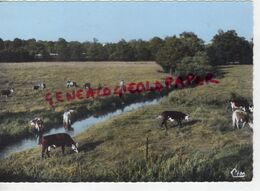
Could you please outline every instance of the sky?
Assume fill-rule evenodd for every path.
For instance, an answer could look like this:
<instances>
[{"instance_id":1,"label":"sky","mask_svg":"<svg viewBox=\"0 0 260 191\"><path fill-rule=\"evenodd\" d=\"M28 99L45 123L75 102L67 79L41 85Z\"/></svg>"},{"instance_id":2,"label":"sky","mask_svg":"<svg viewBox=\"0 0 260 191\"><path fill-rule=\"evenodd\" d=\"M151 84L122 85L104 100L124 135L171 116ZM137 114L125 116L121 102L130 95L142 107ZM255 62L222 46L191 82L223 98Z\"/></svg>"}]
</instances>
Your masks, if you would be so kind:
<instances>
[{"instance_id":1,"label":"sky","mask_svg":"<svg viewBox=\"0 0 260 191\"><path fill-rule=\"evenodd\" d=\"M100 42L104 43L109 42L117 42L122 39L128 40L137 39L148 40L156 36L163 38L169 36L178 35L185 31L195 33L207 43L212 39L219 29L225 30L236 30L239 36L242 36L249 40L253 37L253 2L203 2L112 2L25 2L21 3L13 2L2 2L0 5L0 37L4 40L13 40L14 38L29 39L34 38L37 40L50 40L54 41L60 38L64 38L68 41L92 41L95 37Z\"/></svg>"}]
</instances>

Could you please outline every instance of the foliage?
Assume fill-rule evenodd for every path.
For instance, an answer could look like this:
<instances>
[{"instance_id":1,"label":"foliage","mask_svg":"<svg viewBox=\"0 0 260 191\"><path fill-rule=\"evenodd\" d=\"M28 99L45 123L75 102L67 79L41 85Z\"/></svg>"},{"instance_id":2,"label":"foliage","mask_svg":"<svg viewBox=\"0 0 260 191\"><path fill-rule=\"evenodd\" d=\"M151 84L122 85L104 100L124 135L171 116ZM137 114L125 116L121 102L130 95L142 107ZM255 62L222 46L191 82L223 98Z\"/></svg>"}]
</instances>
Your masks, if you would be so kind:
<instances>
[{"instance_id":1,"label":"foliage","mask_svg":"<svg viewBox=\"0 0 260 191\"><path fill-rule=\"evenodd\" d=\"M143 39L126 41L123 39L116 43L100 43L95 37L92 42L88 41L82 43L75 41L67 42L64 38L60 38L56 41L45 41L32 39L24 40L16 38L13 41L0 39L0 62L15 62L38 61L147 61L156 60L163 68L167 72L174 73L177 64L179 64L184 57L192 57L199 51L206 51L210 59L210 63L215 65L222 64L231 64L236 61L242 64L252 64L253 46L252 42L249 42L242 37L238 37L235 31L229 31L225 32L221 31L212 39L212 44L205 45L202 39L200 39L194 32L184 32L178 36L172 36L162 39L158 37L154 37L147 41L141 40Z\"/></svg>"},{"instance_id":2,"label":"foliage","mask_svg":"<svg viewBox=\"0 0 260 191\"><path fill-rule=\"evenodd\" d=\"M237 34L234 30L230 30L226 32L225 32L221 30L212 38L212 43L208 45L207 52L210 59L210 62L215 65L219 65L238 64L252 64L253 62L253 44L252 42L248 42L244 37L239 37Z\"/></svg>"},{"instance_id":3,"label":"foliage","mask_svg":"<svg viewBox=\"0 0 260 191\"><path fill-rule=\"evenodd\" d=\"M205 52L197 52L193 57L189 56L185 57L181 60L179 64L176 65L175 74L175 75L182 76L186 76L190 73L191 73L202 76L209 72L213 72L213 68L209 63L209 59L206 54Z\"/></svg>"},{"instance_id":4,"label":"foliage","mask_svg":"<svg viewBox=\"0 0 260 191\"><path fill-rule=\"evenodd\" d=\"M165 40L164 44L158 52L156 58L157 63L161 65L165 71L170 72L171 74L175 72L176 70L177 65L179 65L184 57L191 57L195 55L198 51L203 51L205 47L203 41L197 37L194 33L190 32L184 32L179 36L181 37L172 36L174 37L167 37Z\"/></svg>"}]
</instances>

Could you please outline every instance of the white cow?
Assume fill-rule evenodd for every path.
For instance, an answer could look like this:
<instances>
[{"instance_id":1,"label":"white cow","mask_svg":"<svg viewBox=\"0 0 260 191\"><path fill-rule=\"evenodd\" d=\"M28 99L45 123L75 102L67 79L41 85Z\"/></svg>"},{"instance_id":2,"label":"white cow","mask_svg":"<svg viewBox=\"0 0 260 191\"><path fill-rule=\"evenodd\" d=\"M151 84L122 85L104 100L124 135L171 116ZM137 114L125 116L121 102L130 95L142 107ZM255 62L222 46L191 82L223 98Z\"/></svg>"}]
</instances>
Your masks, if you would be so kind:
<instances>
[{"instance_id":1,"label":"white cow","mask_svg":"<svg viewBox=\"0 0 260 191\"><path fill-rule=\"evenodd\" d=\"M75 113L75 110L68 110L70 111L66 111L63 115L63 124L64 128L70 128L71 124L71 118L73 113Z\"/></svg>"}]
</instances>

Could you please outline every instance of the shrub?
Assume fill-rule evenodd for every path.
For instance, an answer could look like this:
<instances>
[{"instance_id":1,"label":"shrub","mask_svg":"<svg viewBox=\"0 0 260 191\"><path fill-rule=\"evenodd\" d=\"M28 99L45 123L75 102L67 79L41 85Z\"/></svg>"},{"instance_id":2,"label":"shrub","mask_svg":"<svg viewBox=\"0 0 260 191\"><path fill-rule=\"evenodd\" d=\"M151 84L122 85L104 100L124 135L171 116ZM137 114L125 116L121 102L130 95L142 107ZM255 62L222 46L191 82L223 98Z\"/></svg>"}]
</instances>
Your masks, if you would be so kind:
<instances>
[{"instance_id":1,"label":"shrub","mask_svg":"<svg viewBox=\"0 0 260 191\"><path fill-rule=\"evenodd\" d=\"M186 76L190 73L194 73L193 74L202 76L209 72L213 72L214 70L214 68L209 64L209 60L205 52L198 52L192 57L188 56L183 58L179 64L177 64L175 71L175 75L182 76Z\"/></svg>"}]
</instances>

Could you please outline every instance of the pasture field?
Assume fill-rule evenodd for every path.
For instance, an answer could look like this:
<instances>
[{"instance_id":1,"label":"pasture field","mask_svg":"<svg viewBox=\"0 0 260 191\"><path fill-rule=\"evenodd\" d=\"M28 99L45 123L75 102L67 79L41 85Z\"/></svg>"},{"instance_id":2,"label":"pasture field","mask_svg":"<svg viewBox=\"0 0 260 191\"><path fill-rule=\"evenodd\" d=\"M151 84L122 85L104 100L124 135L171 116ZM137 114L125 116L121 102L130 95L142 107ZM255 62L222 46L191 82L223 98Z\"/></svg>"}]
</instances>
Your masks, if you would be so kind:
<instances>
[{"instance_id":1,"label":"pasture field","mask_svg":"<svg viewBox=\"0 0 260 191\"><path fill-rule=\"evenodd\" d=\"M78 101L59 103L54 103L56 108L51 108L44 99L44 95L48 92L54 93L57 91L65 92L72 91L73 88L66 89L66 81L70 79L78 83L81 89L84 83L89 82L95 89L100 82L102 86L107 86L112 88L116 85L119 85L120 80L124 79L126 83L144 81L153 81L162 79L166 74L157 71L162 71L161 67L153 62L37 62L33 63L0 63L0 89L5 89L13 86L15 91L12 97L8 97L7 102L4 97L0 98L0 147L11 141L13 141L32 134L32 130L28 126L28 122L36 116L43 117L47 129L62 124L62 115L65 109L73 108L82 111L80 117L85 117L89 114L102 110L105 108L111 108L110 103L115 102L114 108L122 103L118 96L114 96L91 100L86 98L82 101ZM47 88L43 90L33 90L32 86L40 82L46 83ZM140 96L132 96L127 100L139 99Z\"/></svg>"},{"instance_id":2,"label":"pasture field","mask_svg":"<svg viewBox=\"0 0 260 191\"><path fill-rule=\"evenodd\" d=\"M51 157L43 160L40 159L41 147L14 154L7 158L0 160L0 175L1 181L70 181L74 182L83 181L156 181L251 181L253 174L253 130L248 128L233 131L231 120L231 113L227 108L231 91L252 102L252 66L240 65L242 66L223 66L218 69L223 74L219 84L204 85L193 88L176 90L172 92L157 105L145 107L136 111L129 112L93 126L74 138L79 144L79 154L73 153L67 147L66 155L62 156L60 147L51 151ZM177 128L173 123L167 132L159 128L159 121L155 119L163 110L175 110L190 114L193 120L184 124L183 128ZM235 168L240 171L245 172L246 176L242 178L233 178L230 172ZM154 72L157 68L152 64L150 68L152 77L158 78ZM148 137L148 147L146 146Z\"/></svg>"}]
</instances>

